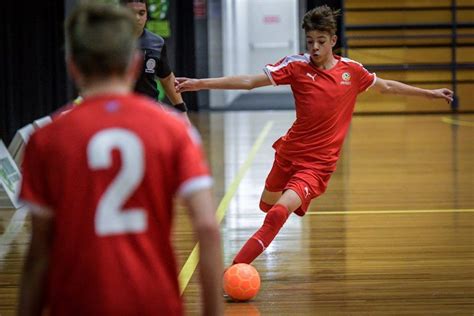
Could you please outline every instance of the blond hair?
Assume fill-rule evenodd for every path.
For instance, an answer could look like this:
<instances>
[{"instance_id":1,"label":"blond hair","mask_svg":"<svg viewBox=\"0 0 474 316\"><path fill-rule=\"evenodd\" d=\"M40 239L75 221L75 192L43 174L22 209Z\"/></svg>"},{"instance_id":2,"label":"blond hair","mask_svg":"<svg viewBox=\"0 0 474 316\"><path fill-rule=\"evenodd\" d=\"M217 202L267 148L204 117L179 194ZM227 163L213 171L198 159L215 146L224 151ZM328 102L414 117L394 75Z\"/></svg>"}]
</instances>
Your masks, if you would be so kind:
<instances>
[{"instance_id":1,"label":"blond hair","mask_svg":"<svg viewBox=\"0 0 474 316\"><path fill-rule=\"evenodd\" d=\"M131 12L123 7L107 4L94 4L89 2L78 6L76 10L70 15L66 21L65 27L66 31L66 55L71 58L84 76L88 77L109 75L116 74L120 75L124 74L131 60L133 53L137 46L137 41L135 35L135 21Z\"/></svg>"}]
</instances>

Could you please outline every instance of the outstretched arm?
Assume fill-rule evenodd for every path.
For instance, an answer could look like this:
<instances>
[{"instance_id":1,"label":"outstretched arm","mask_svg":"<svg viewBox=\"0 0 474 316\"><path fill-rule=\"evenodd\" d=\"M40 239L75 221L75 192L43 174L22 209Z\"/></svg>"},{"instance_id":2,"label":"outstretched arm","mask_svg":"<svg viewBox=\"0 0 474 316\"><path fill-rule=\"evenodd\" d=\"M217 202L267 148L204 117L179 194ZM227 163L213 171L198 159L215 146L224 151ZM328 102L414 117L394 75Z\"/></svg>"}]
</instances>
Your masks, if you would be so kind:
<instances>
[{"instance_id":1,"label":"outstretched arm","mask_svg":"<svg viewBox=\"0 0 474 316\"><path fill-rule=\"evenodd\" d=\"M199 79L183 78L177 78L175 82L175 87L177 92L180 93L188 91L195 91L207 89L238 89L249 90L260 87L267 86L272 84L269 78L264 74L259 74L257 75L244 75L234 76L215 78Z\"/></svg>"},{"instance_id":2,"label":"outstretched arm","mask_svg":"<svg viewBox=\"0 0 474 316\"><path fill-rule=\"evenodd\" d=\"M181 103L183 103L183 100L181 95L175 91L174 87L175 77L175 76L172 72L171 74L164 78L159 78L160 81L165 91L166 95L172 104L173 105Z\"/></svg>"},{"instance_id":3,"label":"outstretched arm","mask_svg":"<svg viewBox=\"0 0 474 316\"><path fill-rule=\"evenodd\" d=\"M378 77L375 83L373 88L377 91L383 94L389 94L411 96L417 96L429 98L440 98L444 99L448 102L453 102L453 92L446 88L437 89L431 90L419 88L402 83L397 81L391 80L386 80Z\"/></svg>"},{"instance_id":4,"label":"outstretched arm","mask_svg":"<svg viewBox=\"0 0 474 316\"><path fill-rule=\"evenodd\" d=\"M166 95L174 107L175 106L184 104L181 94L176 91L174 87L175 77L174 73L172 71L167 77L163 78L159 78L160 81L165 91ZM190 123L189 118L186 112L182 113L188 123Z\"/></svg>"}]
</instances>

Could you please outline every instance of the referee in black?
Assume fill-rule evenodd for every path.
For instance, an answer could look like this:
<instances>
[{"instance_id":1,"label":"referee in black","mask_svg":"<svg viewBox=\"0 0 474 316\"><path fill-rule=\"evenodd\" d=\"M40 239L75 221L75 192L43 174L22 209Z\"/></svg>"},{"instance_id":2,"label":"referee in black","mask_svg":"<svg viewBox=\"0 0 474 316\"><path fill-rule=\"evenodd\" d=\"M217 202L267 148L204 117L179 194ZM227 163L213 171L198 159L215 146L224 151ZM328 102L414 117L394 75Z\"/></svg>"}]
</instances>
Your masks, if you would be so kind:
<instances>
[{"instance_id":1,"label":"referee in black","mask_svg":"<svg viewBox=\"0 0 474 316\"><path fill-rule=\"evenodd\" d=\"M148 17L147 5L146 0L120 0L121 4L130 8L135 14L137 22L137 35L139 38L139 44L144 56L144 60L142 72L138 79L134 90L139 93L144 94L156 100L158 97L158 91L155 79L157 76L165 91L166 95L175 108L181 112L186 113L187 109L186 105L183 101L181 94L177 93L174 86L175 76L168 62L166 49L166 45L163 38L147 30L145 27Z\"/></svg>"}]
</instances>

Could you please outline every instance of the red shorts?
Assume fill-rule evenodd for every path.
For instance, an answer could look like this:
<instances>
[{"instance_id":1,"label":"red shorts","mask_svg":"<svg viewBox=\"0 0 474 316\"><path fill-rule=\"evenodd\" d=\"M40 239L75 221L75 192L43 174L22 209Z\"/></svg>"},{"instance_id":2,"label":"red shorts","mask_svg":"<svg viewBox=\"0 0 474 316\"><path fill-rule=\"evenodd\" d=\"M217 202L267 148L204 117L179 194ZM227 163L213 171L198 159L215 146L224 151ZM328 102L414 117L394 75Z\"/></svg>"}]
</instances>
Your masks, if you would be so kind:
<instances>
[{"instance_id":1,"label":"red shorts","mask_svg":"<svg viewBox=\"0 0 474 316\"><path fill-rule=\"evenodd\" d=\"M300 216L304 216L312 199L316 198L325 192L327 185L332 173L328 171L323 171L313 168L308 168L308 166L303 166L283 158L277 154L275 154L275 159L271 170L265 182L265 190L272 192L278 192L290 189L296 192L302 201L301 206L293 212Z\"/></svg>"}]
</instances>

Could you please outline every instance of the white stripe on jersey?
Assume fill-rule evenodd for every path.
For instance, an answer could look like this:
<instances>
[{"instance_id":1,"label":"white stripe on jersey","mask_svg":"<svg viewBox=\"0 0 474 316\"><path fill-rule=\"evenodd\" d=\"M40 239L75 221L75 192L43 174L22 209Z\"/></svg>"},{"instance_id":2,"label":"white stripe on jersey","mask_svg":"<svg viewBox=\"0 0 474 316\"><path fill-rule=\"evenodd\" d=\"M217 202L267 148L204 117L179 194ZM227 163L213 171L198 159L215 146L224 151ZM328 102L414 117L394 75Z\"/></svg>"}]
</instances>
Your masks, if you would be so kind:
<instances>
[{"instance_id":1,"label":"white stripe on jersey","mask_svg":"<svg viewBox=\"0 0 474 316\"><path fill-rule=\"evenodd\" d=\"M294 55L286 56L282 62L276 66L266 65L263 69L264 72L270 80L275 87L277 85L274 81L271 75L271 72L274 72L279 70L284 67L293 62L301 62L308 63L310 62L308 53L303 55Z\"/></svg>"},{"instance_id":2,"label":"white stripe on jersey","mask_svg":"<svg viewBox=\"0 0 474 316\"><path fill-rule=\"evenodd\" d=\"M177 192L179 192L176 194L182 198L186 198L188 197L195 192L196 192L200 190L210 188L213 184L213 180L210 176L206 175L207 176L200 176L189 179L183 182L180 186Z\"/></svg>"},{"instance_id":3,"label":"white stripe on jersey","mask_svg":"<svg viewBox=\"0 0 474 316\"><path fill-rule=\"evenodd\" d=\"M353 62L351 63L355 63L361 66L361 67L365 67L362 64L356 61L345 57L341 57L341 61L347 62L349 63Z\"/></svg>"},{"instance_id":4,"label":"white stripe on jersey","mask_svg":"<svg viewBox=\"0 0 474 316\"><path fill-rule=\"evenodd\" d=\"M346 62L351 63L351 62L357 64L362 67L362 68L368 72L364 66L360 63L351 59L345 57L341 57L341 61L342 61ZM370 73L374 75L374 77L373 81L370 86L369 85L365 91L368 91L371 87L375 85L377 78L376 73Z\"/></svg>"},{"instance_id":5,"label":"white stripe on jersey","mask_svg":"<svg viewBox=\"0 0 474 316\"><path fill-rule=\"evenodd\" d=\"M273 79L270 71L265 67L264 66L263 70L265 74L270 80L273 86L277 86L276 82Z\"/></svg>"},{"instance_id":6,"label":"white stripe on jersey","mask_svg":"<svg viewBox=\"0 0 474 316\"><path fill-rule=\"evenodd\" d=\"M371 73L375 76L374 77L373 81L370 86L369 85L365 91L367 91L372 87L375 85L377 78L377 77L376 73Z\"/></svg>"},{"instance_id":7,"label":"white stripe on jersey","mask_svg":"<svg viewBox=\"0 0 474 316\"><path fill-rule=\"evenodd\" d=\"M268 70L272 72L277 71L282 68L293 62L302 62L309 63L309 59L304 55L292 55L290 56L286 56L284 60L279 64L276 66L274 66L268 65L264 67L268 69Z\"/></svg>"}]
</instances>

